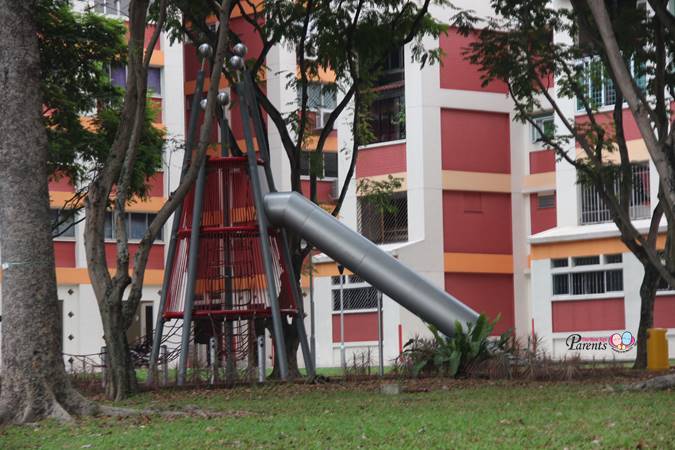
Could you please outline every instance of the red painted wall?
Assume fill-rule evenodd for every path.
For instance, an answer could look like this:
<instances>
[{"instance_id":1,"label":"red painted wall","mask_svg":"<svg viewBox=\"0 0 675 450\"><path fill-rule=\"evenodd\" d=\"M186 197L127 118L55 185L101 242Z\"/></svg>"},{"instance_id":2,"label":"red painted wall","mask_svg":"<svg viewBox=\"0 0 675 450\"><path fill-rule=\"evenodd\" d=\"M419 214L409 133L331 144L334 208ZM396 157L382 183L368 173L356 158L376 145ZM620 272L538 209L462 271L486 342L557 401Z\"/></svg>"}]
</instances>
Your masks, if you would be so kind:
<instances>
[{"instance_id":1,"label":"red painted wall","mask_svg":"<svg viewBox=\"0 0 675 450\"><path fill-rule=\"evenodd\" d=\"M618 329L625 329L624 299L622 298L582 300L552 302L552 319L554 332L567 332L596 331Z\"/></svg>"},{"instance_id":2,"label":"red painted wall","mask_svg":"<svg viewBox=\"0 0 675 450\"><path fill-rule=\"evenodd\" d=\"M443 170L453 170L498 173L510 173L510 151L509 130L510 124L508 114L478 111L470 111L454 109L441 109L441 128L442 166Z\"/></svg>"},{"instance_id":3,"label":"red painted wall","mask_svg":"<svg viewBox=\"0 0 675 450\"><path fill-rule=\"evenodd\" d=\"M159 172L154 175L148 179L149 188L148 193L149 196L160 197L164 197L164 185L163 172Z\"/></svg>"},{"instance_id":4,"label":"red painted wall","mask_svg":"<svg viewBox=\"0 0 675 450\"><path fill-rule=\"evenodd\" d=\"M317 200L321 203L329 203L335 200L331 197L332 181L325 181L317 180ZM310 192L310 184L309 180L301 180L301 187L303 195L309 198Z\"/></svg>"},{"instance_id":5,"label":"red painted wall","mask_svg":"<svg viewBox=\"0 0 675 450\"><path fill-rule=\"evenodd\" d=\"M453 27L447 33L440 36L440 47L446 53L440 66L440 87L446 89L468 90L501 93L508 93L507 85L500 81L495 81L490 83L484 87L481 86L481 73L478 67L465 60L463 54L464 49L472 42L476 40L476 34L466 37L460 36Z\"/></svg>"},{"instance_id":6,"label":"red painted wall","mask_svg":"<svg viewBox=\"0 0 675 450\"><path fill-rule=\"evenodd\" d=\"M71 182L70 178L64 175L56 174L49 177L48 185L49 191L62 192L76 192Z\"/></svg>"},{"instance_id":7,"label":"red painted wall","mask_svg":"<svg viewBox=\"0 0 675 450\"><path fill-rule=\"evenodd\" d=\"M623 115L624 132L626 140L631 140L642 139L641 134L633 117L629 109L623 109ZM613 135L614 133L614 122L611 111L604 112L595 114L596 121L600 124L604 125L607 130ZM575 123L577 126L587 124L589 121L588 115L583 114L575 118Z\"/></svg>"},{"instance_id":8,"label":"red painted wall","mask_svg":"<svg viewBox=\"0 0 675 450\"><path fill-rule=\"evenodd\" d=\"M146 268L149 269L164 269L164 244L154 244L150 251ZM110 269L114 269L116 265L116 243L105 243L105 251L107 263ZM138 245L136 244L129 244L130 262L130 267L133 267L133 261Z\"/></svg>"},{"instance_id":9,"label":"red painted wall","mask_svg":"<svg viewBox=\"0 0 675 450\"><path fill-rule=\"evenodd\" d=\"M535 234L556 227L557 222L556 213L556 208L539 208L538 203L537 194L530 194L530 207L531 229L531 234Z\"/></svg>"},{"instance_id":10,"label":"red painted wall","mask_svg":"<svg viewBox=\"0 0 675 450\"><path fill-rule=\"evenodd\" d=\"M534 151L529 153L529 160L530 174L535 174L540 173L551 172L555 171L555 165L556 159L554 150L542 150L538 151Z\"/></svg>"},{"instance_id":11,"label":"red painted wall","mask_svg":"<svg viewBox=\"0 0 675 450\"><path fill-rule=\"evenodd\" d=\"M359 150L355 172L357 178L387 174L399 172L406 172L406 145L404 143Z\"/></svg>"},{"instance_id":12,"label":"red painted wall","mask_svg":"<svg viewBox=\"0 0 675 450\"><path fill-rule=\"evenodd\" d=\"M377 330L377 312L370 312L368 313L350 313L344 314L344 320L345 342L372 341L376 341L378 337ZM340 342L340 314L332 314L332 334L333 342Z\"/></svg>"},{"instance_id":13,"label":"red painted wall","mask_svg":"<svg viewBox=\"0 0 675 450\"><path fill-rule=\"evenodd\" d=\"M145 46L147 47L154 32L156 28L154 25L147 25L145 29ZM154 47L155 50L159 50L160 48L161 37L157 39L157 40Z\"/></svg>"},{"instance_id":14,"label":"red painted wall","mask_svg":"<svg viewBox=\"0 0 675 450\"><path fill-rule=\"evenodd\" d=\"M512 253L511 216L511 203L510 194L494 193L481 193L457 191L443 191L443 200L444 252L459 252L501 254L508 254Z\"/></svg>"},{"instance_id":15,"label":"red painted wall","mask_svg":"<svg viewBox=\"0 0 675 450\"><path fill-rule=\"evenodd\" d=\"M675 328L675 296L657 296L655 300L654 311L654 327L663 328Z\"/></svg>"},{"instance_id":16,"label":"red painted wall","mask_svg":"<svg viewBox=\"0 0 675 450\"><path fill-rule=\"evenodd\" d=\"M484 313L492 320L499 313L501 317L492 334L500 334L514 327L514 299L512 274L477 274L445 273L445 290L478 312Z\"/></svg>"},{"instance_id":17,"label":"red painted wall","mask_svg":"<svg viewBox=\"0 0 675 450\"><path fill-rule=\"evenodd\" d=\"M55 257L55 267L76 267L75 242L71 241L55 241L53 242Z\"/></svg>"}]
</instances>

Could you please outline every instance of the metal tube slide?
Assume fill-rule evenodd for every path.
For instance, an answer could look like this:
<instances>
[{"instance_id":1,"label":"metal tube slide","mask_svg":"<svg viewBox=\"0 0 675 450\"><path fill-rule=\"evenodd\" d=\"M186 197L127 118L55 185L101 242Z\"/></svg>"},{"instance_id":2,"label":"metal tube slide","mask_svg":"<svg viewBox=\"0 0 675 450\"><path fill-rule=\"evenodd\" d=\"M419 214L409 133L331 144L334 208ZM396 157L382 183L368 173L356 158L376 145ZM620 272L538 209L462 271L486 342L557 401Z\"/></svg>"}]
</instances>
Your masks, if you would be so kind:
<instances>
[{"instance_id":1,"label":"metal tube slide","mask_svg":"<svg viewBox=\"0 0 675 450\"><path fill-rule=\"evenodd\" d=\"M454 335L454 323L458 320L463 324L476 321L478 313L447 293L439 289L383 251L370 241L341 223L329 214L297 192L268 193L264 199L264 206L267 217L275 225L285 227L299 234L329 256L363 278L372 285L425 321L434 325L443 333L449 336Z\"/></svg>"}]
</instances>

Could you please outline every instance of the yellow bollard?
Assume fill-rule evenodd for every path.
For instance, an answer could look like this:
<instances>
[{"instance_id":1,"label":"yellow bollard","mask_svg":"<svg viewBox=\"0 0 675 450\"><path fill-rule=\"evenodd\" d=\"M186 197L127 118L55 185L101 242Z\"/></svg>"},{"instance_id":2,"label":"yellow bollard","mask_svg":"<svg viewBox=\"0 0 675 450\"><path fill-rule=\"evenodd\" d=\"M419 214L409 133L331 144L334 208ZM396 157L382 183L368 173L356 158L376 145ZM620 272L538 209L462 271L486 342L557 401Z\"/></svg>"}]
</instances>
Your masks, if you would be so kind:
<instances>
[{"instance_id":1,"label":"yellow bollard","mask_svg":"<svg viewBox=\"0 0 675 450\"><path fill-rule=\"evenodd\" d=\"M651 328L647 330L647 368L651 371L660 371L669 369L668 349L668 344L666 336L666 329L662 328Z\"/></svg>"}]
</instances>

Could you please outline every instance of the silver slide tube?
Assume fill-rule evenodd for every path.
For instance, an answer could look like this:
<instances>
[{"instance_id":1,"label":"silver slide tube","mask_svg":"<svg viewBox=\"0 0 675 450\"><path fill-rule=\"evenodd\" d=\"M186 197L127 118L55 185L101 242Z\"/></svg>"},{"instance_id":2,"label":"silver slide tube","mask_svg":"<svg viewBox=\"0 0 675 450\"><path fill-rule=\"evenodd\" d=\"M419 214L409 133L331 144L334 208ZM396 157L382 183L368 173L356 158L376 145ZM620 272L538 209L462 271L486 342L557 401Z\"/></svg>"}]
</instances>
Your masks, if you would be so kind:
<instances>
[{"instance_id":1,"label":"silver slide tube","mask_svg":"<svg viewBox=\"0 0 675 450\"><path fill-rule=\"evenodd\" d=\"M463 324L476 321L478 313L447 293L439 289L383 251L370 241L341 223L329 214L297 192L268 193L264 199L264 207L268 219L277 226L284 226L299 234L336 261L339 262L423 320L434 325L443 333L449 336L454 335L454 323L458 320Z\"/></svg>"}]
</instances>

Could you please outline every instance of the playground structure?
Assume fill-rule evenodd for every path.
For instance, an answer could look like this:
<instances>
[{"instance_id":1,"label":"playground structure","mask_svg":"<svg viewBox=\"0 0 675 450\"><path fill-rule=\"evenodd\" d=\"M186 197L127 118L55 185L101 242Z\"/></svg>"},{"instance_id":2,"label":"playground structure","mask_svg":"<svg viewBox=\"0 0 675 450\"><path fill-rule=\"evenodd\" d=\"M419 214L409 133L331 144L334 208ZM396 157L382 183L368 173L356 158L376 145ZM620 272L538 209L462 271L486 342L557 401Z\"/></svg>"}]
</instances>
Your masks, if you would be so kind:
<instances>
[{"instance_id":1,"label":"playground structure","mask_svg":"<svg viewBox=\"0 0 675 450\"><path fill-rule=\"evenodd\" d=\"M224 359L226 376L232 381L240 362L245 361L250 367L258 363L260 381L264 380L264 330L271 324L276 362L281 380L288 378L286 347L284 342L283 323L294 317L307 374L311 379L315 373L304 326L304 315L301 291L291 260L287 231L295 233L424 320L437 326L442 333L453 335L455 321L468 322L477 319L477 313L398 262L375 245L296 192L277 192L269 163L269 151L251 76L242 70L246 47L237 43L229 64L237 70L234 88L238 96L246 148L246 156L234 155L229 148L228 128L224 114L220 114L221 134L221 156L207 158L201 167L195 185L175 213L171 235L157 321L149 363L149 383L153 382L165 321L183 319L177 382L180 386L185 383L191 336L195 343L215 345L216 363ZM203 44L197 50L203 62L197 76L186 142L182 174L190 166L200 106L206 106L198 94L203 91L205 61L211 54L210 46ZM229 105L229 96L222 91L216 99L223 110ZM258 149L254 147L253 129L257 138Z\"/></svg>"}]
</instances>

